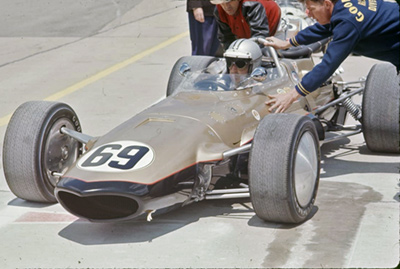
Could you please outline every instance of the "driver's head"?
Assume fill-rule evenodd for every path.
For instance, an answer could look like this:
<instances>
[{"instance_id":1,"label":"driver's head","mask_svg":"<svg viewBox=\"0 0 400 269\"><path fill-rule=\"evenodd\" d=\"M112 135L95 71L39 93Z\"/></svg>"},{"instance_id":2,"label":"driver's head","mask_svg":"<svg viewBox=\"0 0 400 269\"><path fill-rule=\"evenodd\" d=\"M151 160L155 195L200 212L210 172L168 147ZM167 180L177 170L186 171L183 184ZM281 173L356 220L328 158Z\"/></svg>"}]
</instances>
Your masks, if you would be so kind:
<instances>
[{"instance_id":1,"label":"driver's head","mask_svg":"<svg viewBox=\"0 0 400 269\"><path fill-rule=\"evenodd\" d=\"M262 53L260 47L253 41L246 39L238 39L233 42L226 51L223 55L226 60L228 69L228 73L235 74L245 74L250 73L257 67L261 66Z\"/></svg>"}]
</instances>

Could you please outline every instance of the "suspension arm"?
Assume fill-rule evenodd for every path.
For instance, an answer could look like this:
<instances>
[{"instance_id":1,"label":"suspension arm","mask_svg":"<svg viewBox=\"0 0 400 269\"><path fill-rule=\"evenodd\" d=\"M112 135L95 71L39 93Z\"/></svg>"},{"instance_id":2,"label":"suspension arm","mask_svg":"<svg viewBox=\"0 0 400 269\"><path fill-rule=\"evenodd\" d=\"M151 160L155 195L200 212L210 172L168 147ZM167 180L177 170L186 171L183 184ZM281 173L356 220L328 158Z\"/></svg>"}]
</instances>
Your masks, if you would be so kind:
<instances>
[{"instance_id":1,"label":"suspension arm","mask_svg":"<svg viewBox=\"0 0 400 269\"><path fill-rule=\"evenodd\" d=\"M84 144L86 144L91 140L94 138L88 135L83 134L74 130L66 128L67 127L62 127L60 131L62 132L60 133L67 135L76 140Z\"/></svg>"},{"instance_id":2,"label":"suspension arm","mask_svg":"<svg viewBox=\"0 0 400 269\"><path fill-rule=\"evenodd\" d=\"M341 96L337 99L325 105L320 107L312 112L312 114L317 115L321 114L323 112L330 107L342 102L348 98L357 94L361 93L364 89L364 87L361 87L351 92Z\"/></svg>"}]
</instances>

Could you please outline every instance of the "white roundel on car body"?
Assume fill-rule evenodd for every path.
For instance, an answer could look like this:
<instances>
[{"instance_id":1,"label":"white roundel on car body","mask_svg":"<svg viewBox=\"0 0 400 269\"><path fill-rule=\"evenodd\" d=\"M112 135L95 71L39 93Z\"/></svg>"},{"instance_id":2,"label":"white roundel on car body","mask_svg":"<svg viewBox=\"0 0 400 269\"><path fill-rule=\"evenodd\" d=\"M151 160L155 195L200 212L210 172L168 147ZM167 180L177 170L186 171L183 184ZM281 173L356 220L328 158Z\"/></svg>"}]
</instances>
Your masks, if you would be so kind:
<instances>
[{"instance_id":1,"label":"white roundel on car body","mask_svg":"<svg viewBox=\"0 0 400 269\"><path fill-rule=\"evenodd\" d=\"M260 121L261 117L257 110L253 109L252 112L253 117L258 121Z\"/></svg>"},{"instance_id":2,"label":"white roundel on car body","mask_svg":"<svg viewBox=\"0 0 400 269\"><path fill-rule=\"evenodd\" d=\"M151 147L143 143L135 141L118 141L102 145L95 148L86 153L77 163L77 167L84 170L103 172L125 172L141 169L150 165L153 161L155 156L154 151Z\"/></svg>"}]
</instances>

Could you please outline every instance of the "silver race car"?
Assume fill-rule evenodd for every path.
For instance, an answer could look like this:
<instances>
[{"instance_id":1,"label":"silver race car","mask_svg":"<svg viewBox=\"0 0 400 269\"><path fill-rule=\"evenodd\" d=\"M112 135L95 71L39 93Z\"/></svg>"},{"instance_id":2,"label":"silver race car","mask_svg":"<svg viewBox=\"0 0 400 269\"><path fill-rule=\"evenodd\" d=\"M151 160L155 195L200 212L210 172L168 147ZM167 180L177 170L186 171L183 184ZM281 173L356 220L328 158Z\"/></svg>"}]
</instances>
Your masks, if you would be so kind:
<instances>
[{"instance_id":1,"label":"silver race car","mask_svg":"<svg viewBox=\"0 0 400 269\"><path fill-rule=\"evenodd\" d=\"M303 56L309 51L297 51L297 57L280 58L273 48L265 48L259 58L252 52L235 56L249 59L250 69L248 74L235 74L226 71L228 58L201 56L183 57L177 61L171 72L165 99L141 112L101 137L94 137L81 133L81 125L73 109L66 104L58 102L33 101L22 104L14 113L7 128L3 151L3 163L6 180L12 192L19 198L36 202L60 203L67 211L79 217L97 222L113 222L147 216L150 221L153 213L160 213L205 199L250 198L256 215L266 221L285 223L301 223L309 218L316 199L320 169L320 144L363 132L368 147L374 151L399 152L399 84L395 68L388 64L378 64L372 68L366 80L345 83L337 73L313 93L296 101L285 114L269 113L265 102L270 94L279 94L290 90L314 65L312 58ZM363 93L362 107L353 103L352 96ZM359 123L348 127L344 124L348 114ZM379 94L384 89L385 96Z\"/></svg>"}]
</instances>

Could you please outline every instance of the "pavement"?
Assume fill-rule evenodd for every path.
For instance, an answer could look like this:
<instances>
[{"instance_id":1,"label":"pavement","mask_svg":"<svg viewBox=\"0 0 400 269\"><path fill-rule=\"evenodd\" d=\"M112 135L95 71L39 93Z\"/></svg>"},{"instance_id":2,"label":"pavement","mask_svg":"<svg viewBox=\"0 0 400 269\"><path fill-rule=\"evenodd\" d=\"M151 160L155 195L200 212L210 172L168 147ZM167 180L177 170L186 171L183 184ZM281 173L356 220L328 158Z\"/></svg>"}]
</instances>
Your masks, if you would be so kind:
<instances>
[{"instance_id":1,"label":"pavement","mask_svg":"<svg viewBox=\"0 0 400 269\"><path fill-rule=\"evenodd\" d=\"M45 204L28 202L15 197L8 188L0 165L0 268L267 268L393 268L399 264L399 205L400 155L371 153L367 148L363 136L359 135L322 145L321 180L313 217L301 225L285 225L265 222L256 217L249 199L238 199L203 201L154 218L151 222L138 220L121 223L91 223L69 214L58 204ZM70 104L79 116L84 132L92 136L101 135L164 97L170 71L177 58L191 54L185 1L163 0L130 1L126 0L70 1L16 0L5 2L0 14L5 22L0 25L0 149L10 116L19 105L28 100L56 100ZM350 56L343 64L343 77L347 82L366 75L376 61L362 57Z\"/></svg>"}]
</instances>

